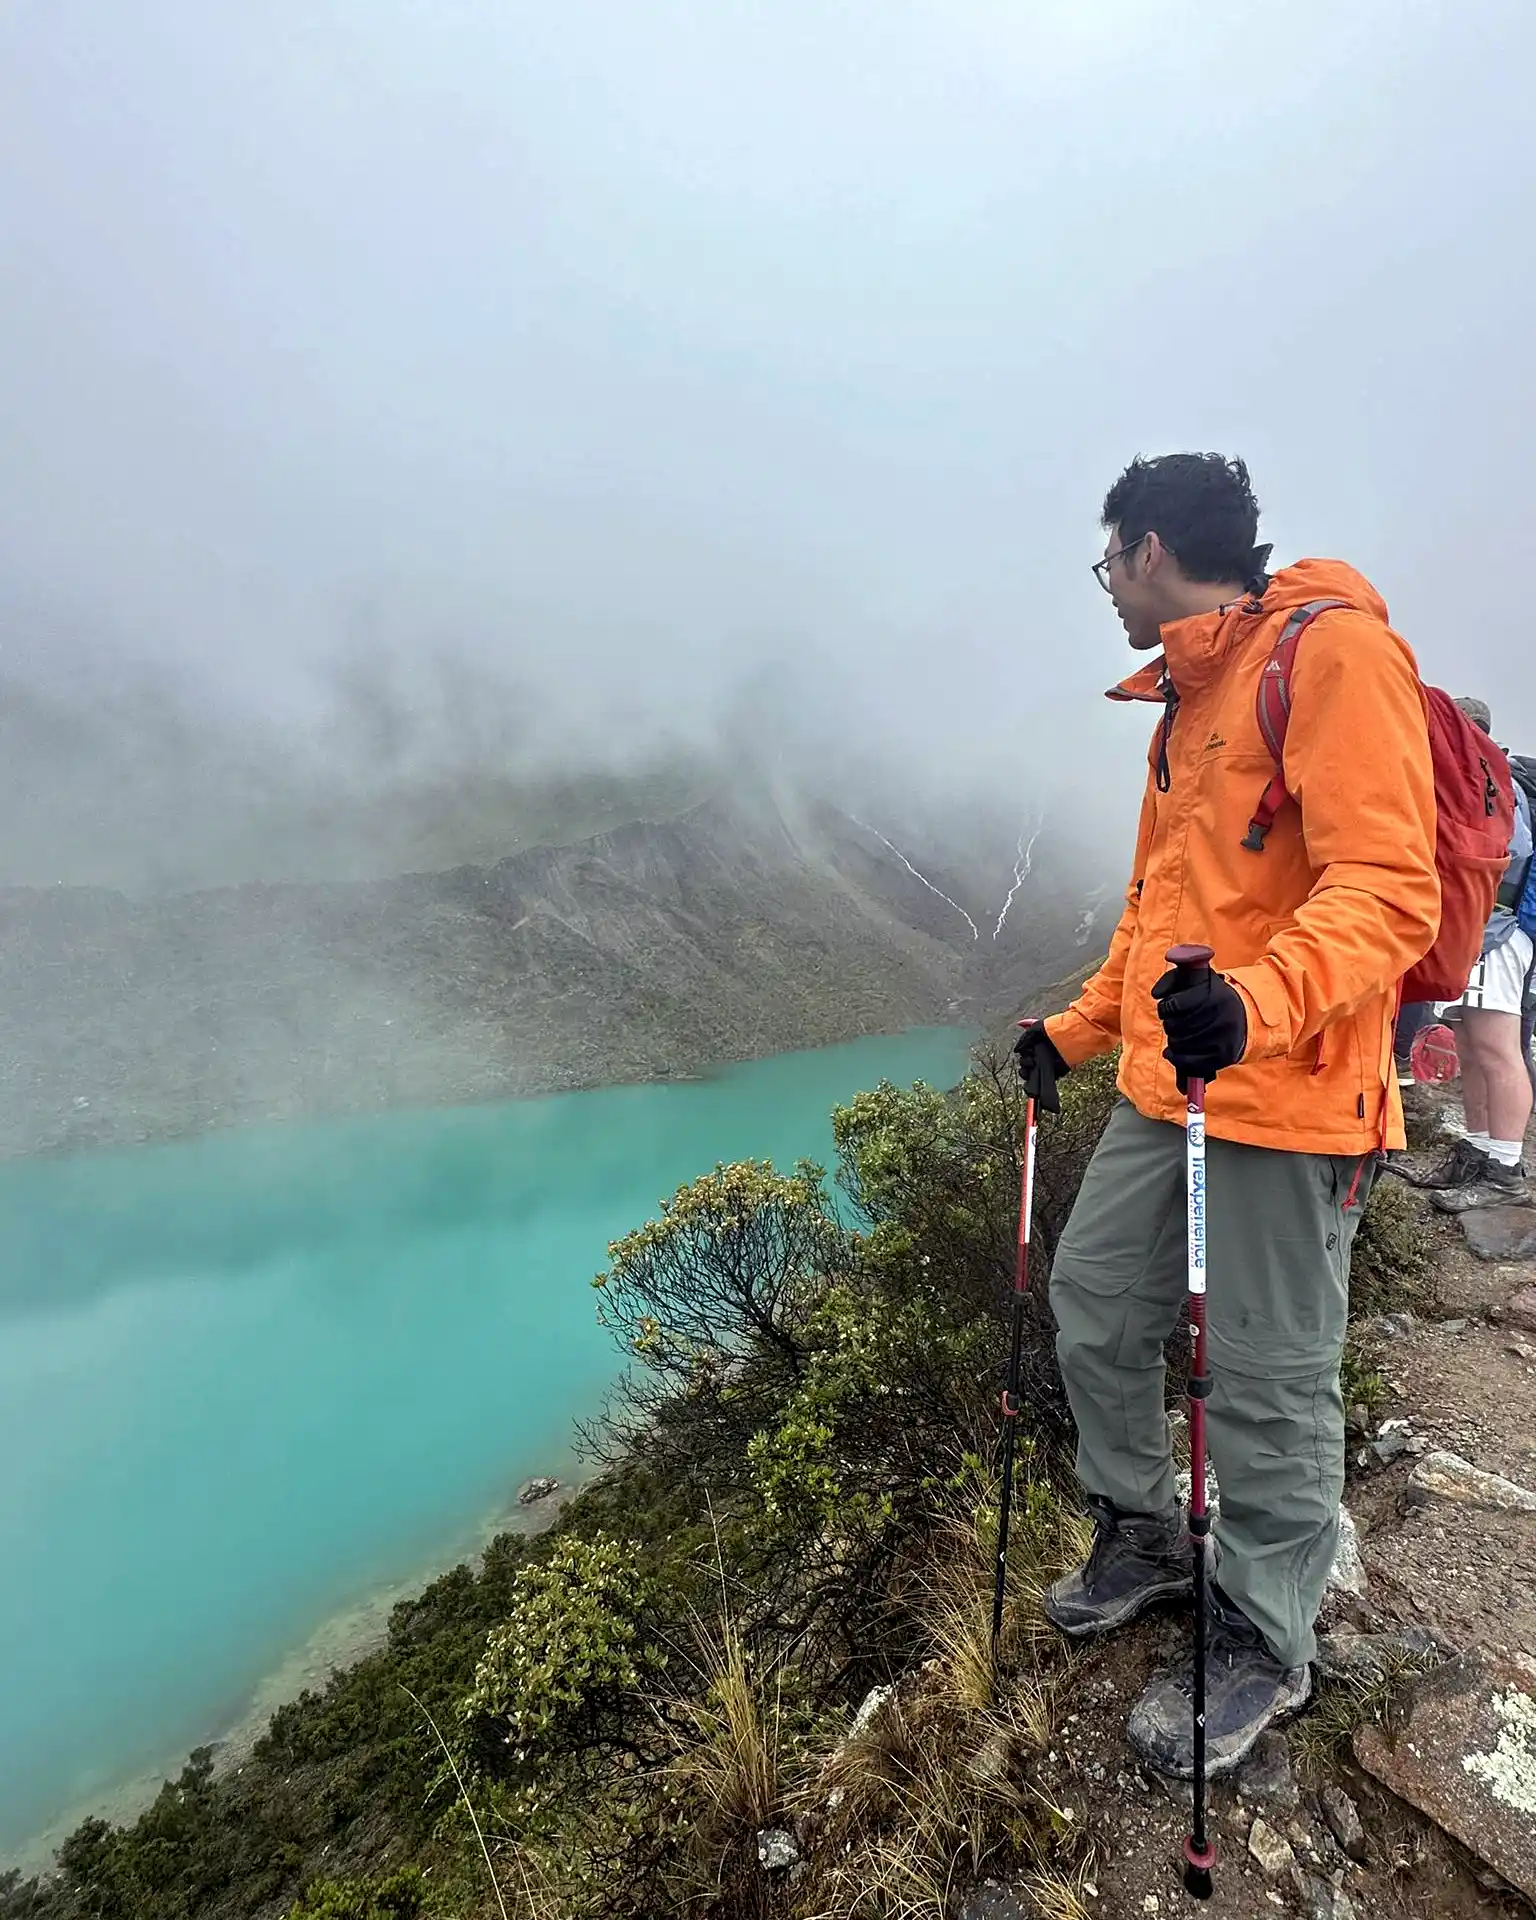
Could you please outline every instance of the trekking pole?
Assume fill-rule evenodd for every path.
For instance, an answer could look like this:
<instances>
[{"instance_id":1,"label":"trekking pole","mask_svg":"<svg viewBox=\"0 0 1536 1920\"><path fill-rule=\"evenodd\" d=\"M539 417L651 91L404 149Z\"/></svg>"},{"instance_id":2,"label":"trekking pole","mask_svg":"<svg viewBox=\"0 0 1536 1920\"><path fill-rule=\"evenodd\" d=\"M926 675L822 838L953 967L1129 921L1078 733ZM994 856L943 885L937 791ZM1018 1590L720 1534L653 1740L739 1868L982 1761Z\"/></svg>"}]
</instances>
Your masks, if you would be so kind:
<instances>
[{"instance_id":1,"label":"trekking pole","mask_svg":"<svg viewBox=\"0 0 1536 1920\"><path fill-rule=\"evenodd\" d=\"M1028 1263L1036 1147L1036 1102L1026 1097L1024 1138L1012 1308L1011 1348L1007 1379L1001 1398L1004 1426L1003 1476L997 1540L992 1629L992 1654L994 1671L1004 1609L1007 1545L1011 1508L1019 1396L1024 1309L1028 1283Z\"/></svg>"},{"instance_id":2,"label":"trekking pole","mask_svg":"<svg viewBox=\"0 0 1536 1920\"><path fill-rule=\"evenodd\" d=\"M1194 1615L1192 1823L1184 1845L1184 1886L1193 1899L1211 1898L1216 1852L1207 1832L1206 1683L1207 1596L1209 1519L1206 1504L1205 1405L1210 1389L1206 1350L1206 1246L1205 1079L1191 1076L1187 1081L1186 1145L1187 1161L1188 1285L1191 1336L1188 1417L1191 1457L1191 1490L1189 1525L1192 1546ZM1214 950L1201 945L1180 945L1168 950L1168 964L1197 976L1209 968Z\"/></svg>"}]
</instances>

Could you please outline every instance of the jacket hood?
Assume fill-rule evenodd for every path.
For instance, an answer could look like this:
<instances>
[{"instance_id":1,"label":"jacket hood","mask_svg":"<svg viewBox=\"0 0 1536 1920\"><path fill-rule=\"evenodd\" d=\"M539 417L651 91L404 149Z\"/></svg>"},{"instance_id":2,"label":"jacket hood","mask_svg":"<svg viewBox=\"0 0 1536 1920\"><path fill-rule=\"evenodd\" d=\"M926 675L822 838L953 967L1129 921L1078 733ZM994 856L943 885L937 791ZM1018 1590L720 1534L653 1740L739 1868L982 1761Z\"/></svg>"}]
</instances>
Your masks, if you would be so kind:
<instances>
[{"instance_id":1,"label":"jacket hood","mask_svg":"<svg viewBox=\"0 0 1536 1920\"><path fill-rule=\"evenodd\" d=\"M1368 580L1345 562L1323 558L1306 558L1278 571L1271 578L1260 603L1245 598L1223 609L1164 624L1163 633L1165 651L1106 693L1114 700L1162 700L1170 670L1181 687L1189 677L1214 671L1240 632L1253 632L1253 623L1316 600L1335 600L1386 624L1386 604Z\"/></svg>"}]
</instances>

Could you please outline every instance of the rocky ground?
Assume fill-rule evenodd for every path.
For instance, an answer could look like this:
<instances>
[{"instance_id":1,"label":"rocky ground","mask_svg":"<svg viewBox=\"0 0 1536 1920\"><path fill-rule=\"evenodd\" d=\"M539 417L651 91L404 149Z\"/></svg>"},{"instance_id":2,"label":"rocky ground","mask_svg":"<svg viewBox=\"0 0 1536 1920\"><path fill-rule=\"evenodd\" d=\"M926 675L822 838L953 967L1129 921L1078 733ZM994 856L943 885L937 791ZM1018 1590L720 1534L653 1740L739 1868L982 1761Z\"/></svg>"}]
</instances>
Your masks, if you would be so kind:
<instances>
[{"instance_id":1,"label":"rocky ground","mask_svg":"<svg viewBox=\"0 0 1536 1920\"><path fill-rule=\"evenodd\" d=\"M1426 1208L1421 1229L1432 1241L1431 1275L1415 1306L1373 1316L1356 1328L1362 1356L1374 1375L1370 1405L1353 1409L1347 1502L1360 1539L1358 1593L1339 1583L1328 1594L1318 1704L1287 1732L1269 1736L1243 1772L1213 1789L1213 1833L1219 1850L1215 1894L1203 1911L1230 1920L1278 1913L1318 1920L1450 1920L1536 1914L1536 1246L1519 1260L1479 1257L1486 1220L1464 1233ZM1123 1736L1128 1707L1159 1665L1188 1658L1188 1625L1164 1616L1083 1655L1044 1784L1090 1839L1083 1895L1086 1912L1116 1920L1198 1911L1180 1882L1189 1791L1142 1768ZM1006 1920L1041 1910L1016 1890L992 1886L966 1906L967 1920Z\"/></svg>"}]
</instances>

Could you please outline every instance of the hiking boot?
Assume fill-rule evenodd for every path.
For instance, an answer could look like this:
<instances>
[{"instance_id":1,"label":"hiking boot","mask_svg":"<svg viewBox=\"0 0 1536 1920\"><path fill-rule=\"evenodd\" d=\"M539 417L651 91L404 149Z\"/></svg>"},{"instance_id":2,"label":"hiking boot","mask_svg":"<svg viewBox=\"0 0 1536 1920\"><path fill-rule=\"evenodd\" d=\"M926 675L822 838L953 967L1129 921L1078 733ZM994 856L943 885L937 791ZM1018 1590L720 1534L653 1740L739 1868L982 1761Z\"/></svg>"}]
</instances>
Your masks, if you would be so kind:
<instances>
[{"instance_id":1,"label":"hiking boot","mask_svg":"<svg viewBox=\"0 0 1536 1920\"><path fill-rule=\"evenodd\" d=\"M1534 1201L1523 1166L1507 1167L1488 1156L1480 1156L1486 1164L1478 1171L1474 1181L1430 1194L1431 1204L1444 1213L1458 1213L1474 1209L1498 1206L1530 1206Z\"/></svg>"},{"instance_id":2,"label":"hiking boot","mask_svg":"<svg viewBox=\"0 0 1536 1920\"><path fill-rule=\"evenodd\" d=\"M1043 1608L1048 1619L1065 1634L1076 1638L1109 1631L1127 1623L1155 1602L1188 1599L1192 1590L1191 1545L1177 1506L1162 1514L1135 1514L1118 1509L1109 1501L1094 1497L1088 1502L1094 1525L1094 1541L1085 1565L1055 1582L1044 1595Z\"/></svg>"},{"instance_id":3,"label":"hiking boot","mask_svg":"<svg viewBox=\"0 0 1536 1920\"><path fill-rule=\"evenodd\" d=\"M1418 1172L1406 1165L1389 1162L1390 1170L1409 1183L1422 1189L1446 1190L1471 1185L1481 1179L1490 1159L1461 1135L1454 1142L1440 1163L1427 1172Z\"/></svg>"},{"instance_id":4,"label":"hiking boot","mask_svg":"<svg viewBox=\"0 0 1536 1920\"><path fill-rule=\"evenodd\" d=\"M1209 1593L1206 1662L1206 1759L1210 1778L1232 1772L1243 1762L1263 1732L1298 1713L1312 1695L1310 1667L1286 1668L1274 1657L1259 1630L1213 1585ZM1129 1740L1153 1767L1165 1774L1188 1780L1194 1772L1191 1662L1186 1664L1153 1680L1132 1709L1127 1728Z\"/></svg>"}]
</instances>

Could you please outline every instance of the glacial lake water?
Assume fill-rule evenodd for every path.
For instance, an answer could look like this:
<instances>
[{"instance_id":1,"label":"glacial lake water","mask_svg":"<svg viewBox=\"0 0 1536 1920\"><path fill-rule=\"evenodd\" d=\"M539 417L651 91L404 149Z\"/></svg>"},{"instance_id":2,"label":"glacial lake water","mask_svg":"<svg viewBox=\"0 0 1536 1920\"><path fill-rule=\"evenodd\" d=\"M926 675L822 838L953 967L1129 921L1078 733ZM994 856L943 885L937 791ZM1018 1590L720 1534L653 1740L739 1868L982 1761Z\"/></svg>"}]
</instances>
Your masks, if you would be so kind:
<instances>
[{"instance_id":1,"label":"glacial lake water","mask_svg":"<svg viewBox=\"0 0 1536 1920\"><path fill-rule=\"evenodd\" d=\"M590 1281L611 1239L654 1214L661 1197L720 1159L831 1160L830 1108L878 1079L950 1085L963 1071L969 1034L934 1028L731 1067L704 1081L627 1087L495 1105L231 1131L187 1143L0 1165L0 1858L57 1821L90 1811L147 1770L175 1773L187 1751L237 1722L259 1685L325 1620L382 1589L452 1561L531 1473L571 1471L572 1420L595 1411L621 1362L596 1322Z\"/></svg>"}]
</instances>

